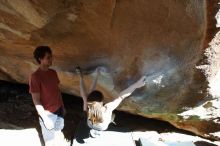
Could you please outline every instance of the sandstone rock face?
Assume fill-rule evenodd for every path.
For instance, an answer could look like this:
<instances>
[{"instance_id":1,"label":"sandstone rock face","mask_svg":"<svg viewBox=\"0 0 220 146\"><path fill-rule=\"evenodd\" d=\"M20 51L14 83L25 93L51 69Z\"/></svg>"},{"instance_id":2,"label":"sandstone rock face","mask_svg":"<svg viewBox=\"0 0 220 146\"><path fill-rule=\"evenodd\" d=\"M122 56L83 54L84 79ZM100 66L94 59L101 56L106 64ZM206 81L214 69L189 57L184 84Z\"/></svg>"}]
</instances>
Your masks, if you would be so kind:
<instances>
[{"instance_id":1,"label":"sandstone rock face","mask_svg":"<svg viewBox=\"0 0 220 146\"><path fill-rule=\"evenodd\" d=\"M24 83L28 83L28 77L37 67L32 54L36 46L41 45L47 45L53 48L54 60L54 64L53 68L57 70L61 81L61 88L63 92L79 95L79 80L73 70L75 66L80 65L85 71L86 76L85 79L88 87L94 76L93 71L95 67L100 66L104 67L99 82L98 89L103 91L106 97L106 101L111 100L117 96L119 92L130 85L142 75L146 75L148 80L146 87L135 91L130 98L126 99L118 109L147 117L161 119L169 122L177 127L188 130L205 137L209 137L218 139L219 123L219 117L216 111L220 109L219 104L219 100L213 104L209 104L214 98L210 92L210 78L203 75L201 68L205 73L212 63L205 61L205 50L215 31L215 25L213 20L217 11L217 0L210 1L202 0L186 0L182 1L168 0L161 0L157 1L151 0L107 0L103 1L99 0L88 1L82 0L66 0L62 1L56 0L36 0L32 1L28 0L6 0L0 2L0 79ZM204 107L203 111L214 115L203 118L196 114L189 114L189 111L199 107ZM211 72L213 79L219 67L215 71ZM211 58L210 53L206 53L207 58ZM219 95L214 97L218 99Z\"/></svg>"}]
</instances>

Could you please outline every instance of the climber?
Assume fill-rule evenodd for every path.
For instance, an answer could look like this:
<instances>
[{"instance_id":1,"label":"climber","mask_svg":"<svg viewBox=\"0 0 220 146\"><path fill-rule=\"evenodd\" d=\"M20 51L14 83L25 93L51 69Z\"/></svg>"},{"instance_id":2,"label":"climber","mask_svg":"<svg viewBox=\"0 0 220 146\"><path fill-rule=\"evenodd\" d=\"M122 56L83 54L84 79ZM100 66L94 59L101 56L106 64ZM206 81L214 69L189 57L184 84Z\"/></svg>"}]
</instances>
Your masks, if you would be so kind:
<instances>
[{"instance_id":1,"label":"climber","mask_svg":"<svg viewBox=\"0 0 220 146\"><path fill-rule=\"evenodd\" d=\"M59 84L60 82L57 74L55 70L49 68L52 64L52 53L51 49L47 46L40 46L35 49L34 53L34 57L39 64L39 66L37 70L31 74L30 78L29 79L29 92L31 93L33 102L38 113L39 117L39 121L42 131L43 138L46 146L52 146L59 145L60 140L57 140L64 136L63 135L61 131L63 129L64 125L64 118L65 110L61 95L60 89L59 88Z\"/></svg>"},{"instance_id":2,"label":"climber","mask_svg":"<svg viewBox=\"0 0 220 146\"><path fill-rule=\"evenodd\" d=\"M103 104L103 95L100 91L96 90L96 85L100 72L100 68L96 68L96 76L91 87L89 91L89 94L87 94L83 78L83 75L80 68L78 66L76 69L77 74L79 74L80 78L80 94L83 99L83 109L86 114L86 122L90 129L90 134L88 134L92 137L96 137L100 135L100 132L106 130L111 122L113 121L113 113L112 115L113 110L117 108L120 103L127 97L137 88L139 88L145 85L146 76L141 77L137 82L136 82L126 89L121 92L118 97L111 102L107 103L108 104Z\"/></svg>"}]
</instances>

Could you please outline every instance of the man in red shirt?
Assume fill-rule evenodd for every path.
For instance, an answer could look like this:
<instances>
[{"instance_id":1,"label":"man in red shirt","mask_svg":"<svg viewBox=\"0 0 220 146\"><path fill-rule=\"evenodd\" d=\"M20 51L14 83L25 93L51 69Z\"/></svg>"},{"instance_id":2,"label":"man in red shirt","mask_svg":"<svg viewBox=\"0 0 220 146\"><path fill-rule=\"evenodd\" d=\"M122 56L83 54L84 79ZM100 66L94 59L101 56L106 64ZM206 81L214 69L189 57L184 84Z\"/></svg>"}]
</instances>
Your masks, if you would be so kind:
<instances>
[{"instance_id":1,"label":"man in red shirt","mask_svg":"<svg viewBox=\"0 0 220 146\"><path fill-rule=\"evenodd\" d=\"M40 46L35 49L34 53L34 57L39 64L39 68L34 72L31 75L29 81L29 92L30 92L32 96L33 102L39 115L39 119L45 144L46 146L50 146L59 145L57 139L60 138L61 130L63 129L64 125L64 115L65 111L64 106L62 99L61 94L59 87L59 79L55 70L49 68L52 64L52 53L51 49L47 46Z\"/></svg>"}]
</instances>

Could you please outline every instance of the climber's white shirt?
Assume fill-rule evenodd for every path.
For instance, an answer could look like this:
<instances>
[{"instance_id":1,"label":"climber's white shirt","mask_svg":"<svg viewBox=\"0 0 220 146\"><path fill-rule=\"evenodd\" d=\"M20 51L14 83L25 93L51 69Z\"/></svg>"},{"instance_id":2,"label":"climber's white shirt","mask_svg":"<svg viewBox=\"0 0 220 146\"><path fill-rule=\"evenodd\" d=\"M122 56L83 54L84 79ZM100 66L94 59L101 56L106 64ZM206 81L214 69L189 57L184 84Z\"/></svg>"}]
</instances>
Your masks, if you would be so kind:
<instances>
[{"instance_id":1,"label":"climber's white shirt","mask_svg":"<svg viewBox=\"0 0 220 146\"><path fill-rule=\"evenodd\" d=\"M102 107L103 122L102 123L92 124L92 123L87 117L87 123L90 128L97 130L105 130L107 129L109 124L111 123L112 119L112 111L121 103L122 99L123 98L119 97L113 101L108 103Z\"/></svg>"}]
</instances>

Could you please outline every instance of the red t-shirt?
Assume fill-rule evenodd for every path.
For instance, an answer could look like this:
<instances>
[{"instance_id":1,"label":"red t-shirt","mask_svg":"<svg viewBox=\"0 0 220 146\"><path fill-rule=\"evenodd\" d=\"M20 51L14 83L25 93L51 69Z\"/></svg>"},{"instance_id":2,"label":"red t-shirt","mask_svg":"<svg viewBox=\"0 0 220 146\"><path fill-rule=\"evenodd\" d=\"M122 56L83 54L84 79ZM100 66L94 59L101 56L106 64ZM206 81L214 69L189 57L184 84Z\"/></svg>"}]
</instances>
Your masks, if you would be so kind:
<instances>
[{"instance_id":1,"label":"red t-shirt","mask_svg":"<svg viewBox=\"0 0 220 146\"><path fill-rule=\"evenodd\" d=\"M40 93L40 100L44 109L50 111L50 112L54 112L63 105L63 103L58 85L60 81L55 70L51 69L47 70L49 71L44 71L39 68L30 76L29 83L29 92L32 93Z\"/></svg>"}]
</instances>

